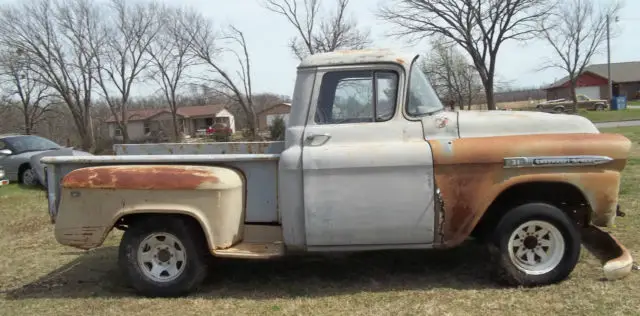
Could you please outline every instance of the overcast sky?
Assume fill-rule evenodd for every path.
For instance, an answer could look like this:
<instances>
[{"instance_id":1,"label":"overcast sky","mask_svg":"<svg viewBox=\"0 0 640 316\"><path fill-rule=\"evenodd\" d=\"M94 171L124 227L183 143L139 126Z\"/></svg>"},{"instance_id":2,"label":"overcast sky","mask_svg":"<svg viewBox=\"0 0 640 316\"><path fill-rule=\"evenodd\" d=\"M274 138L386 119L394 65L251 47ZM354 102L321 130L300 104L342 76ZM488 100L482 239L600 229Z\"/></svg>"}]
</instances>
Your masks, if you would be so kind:
<instances>
[{"instance_id":1,"label":"overcast sky","mask_svg":"<svg viewBox=\"0 0 640 316\"><path fill-rule=\"evenodd\" d=\"M182 0L182 3L198 8L201 12L215 20L217 24L233 23L246 33L253 61L255 92L274 92L291 96L295 77L295 68L298 62L287 47L288 41L296 33L283 17L269 11L262 7L261 0L236 0L232 1L210 0ZM550 83L564 75L561 71L555 70L537 71L547 58L553 57L553 53L548 46L540 42L531 42L525 43L511 42L503 45L500 51L498 63L499 80L508 82L514 86L533 86ZM640 60L640 43L637 30L640 25L640 0L627 0L616 27L620 30L619 36L612 41L612 62L616 62ZM381 0L352 0L348 12L356 17L362 26L370 28L374 39L374 46L378 48L392 48L415 51L421 53L428 50L428 45L424 43L413 46L400 40L386 36L390 26L377 19L375 12ZM594 58L594 63L606 63L606 54ZM331 4L335 0L322 0L323 5ZM178 3L177 0L164 0L168 3Z\"/></svg>"},{"instance_id":2,"label":"overcast sky","mask_svg":"<svg viewBox=\"0 0 640 316\"><path fill-rule=\"evenodd\" d=\"M289 39L296 35L295 31L285 18L264 8L261 0L163 0L168 4L179 6L191 6L213 20L216 25L221 26L233 24L244 32L249 46L252 62L254 93L269 92L291 96L294 85L296 67L298 63L288 46ZM560 70L538 70L548 58L555 58L551 48L542 41L530 41L526 43L508 42L501 47L497 66L498 82L506 82L513 87L529 87L549 84L566 75ZM409 43L386 35L390 27L376 17L375 12L381 0L352 0L347 12L357 19L362 27L370 29L373 39L373 48L389 48L413 51L424 54L429 50L427 43ZM640 0L626 0L625 6L615 26L619 36L612 40L612 62L640 61L640 43L637 30L640 25ZM137 86L135 93L139 95L154 92L143 84ZM593 63L606 63L606 54L602 54L594 58ZM336 0L320 0L323 5L329 7ZM20 0L0 0L1 4ZM229 70L237 65L233 64L226 65ZM612 0L595 0L607 2ZM146 1L144 0L127 0L131 1Z\"/></svg>"}]
</instances>

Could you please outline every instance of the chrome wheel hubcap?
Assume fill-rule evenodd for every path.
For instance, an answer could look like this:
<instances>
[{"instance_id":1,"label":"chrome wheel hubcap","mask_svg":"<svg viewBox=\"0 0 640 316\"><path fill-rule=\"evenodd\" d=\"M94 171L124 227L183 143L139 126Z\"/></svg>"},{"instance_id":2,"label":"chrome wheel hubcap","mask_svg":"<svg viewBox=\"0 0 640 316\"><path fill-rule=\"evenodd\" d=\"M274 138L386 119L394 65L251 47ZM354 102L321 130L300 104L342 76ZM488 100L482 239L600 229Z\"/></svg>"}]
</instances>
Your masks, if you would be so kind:
<instances>
[{"instance_id":1,"label":"chrome wheel hubcap","mask_svg":"<svg viewBox=\"0 0 640 316\"><path fill-rule=\"evenodd\" d=\"M139 267L145 276L157 282L170 282L180 276L185 270L187 256L183 245L178 238L171 234L167 233L155 233L150 235L141 242L137 252L137 259Z\"/></svg>"},{"instance_id":2,"label":"chrome wheel hubcap","mask_svg":"<svg viewBox=\"0 0 640 316\"><path fill-rule=\"evenodd\" d=\"M553 225L544 221L528 221L517 228L510 237L508 244L509 255L512 262L518 269L528 274L535 275L545 274L552 270L561 262L565 249L565 242L563 237L559 230Z\"/></svg>"}]
</instances>

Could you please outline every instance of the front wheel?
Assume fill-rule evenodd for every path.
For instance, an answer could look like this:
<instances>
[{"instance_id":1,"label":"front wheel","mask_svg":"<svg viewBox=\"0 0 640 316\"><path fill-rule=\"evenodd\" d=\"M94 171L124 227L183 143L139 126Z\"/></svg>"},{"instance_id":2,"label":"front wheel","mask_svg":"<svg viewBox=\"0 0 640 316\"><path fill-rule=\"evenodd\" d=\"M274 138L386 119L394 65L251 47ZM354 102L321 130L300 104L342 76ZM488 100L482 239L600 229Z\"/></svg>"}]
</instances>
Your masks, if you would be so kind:
<instances>
[{"instance_id":1,"label":"front wheel","mask_svg":"<svg viewBox=\"0 0 640 316\"><path fill-rule=\"evenodd\" d=\"M207 271L206 242L203 236L194 233L200 227L191 227L190 223L174 218L150 218L134 222L125 232L120 245L119 254L119 264L129 284L142 294L148 296L168 297L188 294L204 280Z\"/></svg>"},{"instance_id":2,"label":"front wheel","mask_svg":"<svg viewBox=\"0 0 640 316\"><path fill-rule=\"evenodd\" d=\"M498 276L509 284L527 286L537 286L557 283L566 279L573 270L578 260L580 252L580 236L578 230L565 213L561 210L551 205L542 203L532 203L520 206L511 210L501 219L496 228L492 241L497 261Z\"/></svg>"},{"instance_id":3,"label":"front wheel","mask_svg":"<svg viewBox=\"0 0 640 316\"><path fill-rule=\"evenodd\" d=\"M27 167L27 168L23 170L20 176L21 183L26 186L37 186L39 183L35 172L31 167Z\"/></svg>"}]
</instances>

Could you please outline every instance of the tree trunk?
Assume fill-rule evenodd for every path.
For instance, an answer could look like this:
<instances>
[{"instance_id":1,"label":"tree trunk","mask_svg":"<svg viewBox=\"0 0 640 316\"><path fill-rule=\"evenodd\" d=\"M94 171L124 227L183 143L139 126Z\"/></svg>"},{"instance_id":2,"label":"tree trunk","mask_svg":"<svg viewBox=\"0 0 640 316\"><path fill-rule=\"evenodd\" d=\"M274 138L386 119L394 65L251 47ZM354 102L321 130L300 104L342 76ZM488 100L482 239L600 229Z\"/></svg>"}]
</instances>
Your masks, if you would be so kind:
<instances>
[{"instance_id":1,"label":"tree trunk","mask_svg":"<svg viewBox=\"0 0 640 316\"><path fill-rule=\"evenodd\" d=\"M129 143L128 127L127 123L128 123L127 111L125 106L122 106L121 115L121 120L119 123L122 134L123 139L123 143L125 144ZM115 116L115 112L114 110L114 114ZM117 115L116 118L117 120Z\"/></svg>"},{"instance_id":2,"label":"tree trunk","mask_svg":"<svg viewBox=\"0 0 640 316\"><path fill-rule=\"evenodd\" d=\"M256 140L258 135L257 130L257 116L253 110L246 110L245 113L247 117L248 128L250 132L250 136L252 140Z\"/></svg>"},{"instance_id":3,"label":"tree trunk","mask_svg":"<svg viewBox=\"0 0 640 316\"><path fill-rule=\"evenodd\" d=\"M86 130L80 133L82 144L82 148L83 150L88 152L92 152L93 148L93 139L90 134Z\"/></svg>"},{"instance_id":4,"label":"tree trunk","mask_svg":"<svg viewBox=\"0 0 640 316\"><path fill-rule=\"evenodd\" d=\"M491 80L486 80L484 84L485 88L485 92L487 105L488 110L496 110L496 106L494 96L494 91L493 81Z\"/></svg>"},{"instance_id":5,"label":"tree trunk","mask_svg":"<svg viewBox=\"0 0 640 316\"><path fill-rule=\"evenodd\" d=\"M31 126L28 114L27 115L25 111L24 120L24 125L25 123L24 130L26 135L30 135L31 133Z\"/></svg>"},{"instance_id":6,"label":"tree trunk","mask_svg":"<svg viewBox=\"0 0 640 316\"><path fill-rule=\"evenodd\" d=\"M578 104L576 91L577 85L577 80L572 79L570 85L570 93L572 101L572 108L571 112L573 113L577 113L578 111L578 107L577 102Z\"/></svg>"},{"instance_id":7,"label":"tree trunk","mask_svg":"<svg viewBox=\"0 0 640 316\"><path fill-rule=\"evenodd\" d=\"M177 113L176 113L172 111L172 122L174 134L174 141L179 141L180 136L178 126L177 117Z\"/></svg>"}]
</instances>

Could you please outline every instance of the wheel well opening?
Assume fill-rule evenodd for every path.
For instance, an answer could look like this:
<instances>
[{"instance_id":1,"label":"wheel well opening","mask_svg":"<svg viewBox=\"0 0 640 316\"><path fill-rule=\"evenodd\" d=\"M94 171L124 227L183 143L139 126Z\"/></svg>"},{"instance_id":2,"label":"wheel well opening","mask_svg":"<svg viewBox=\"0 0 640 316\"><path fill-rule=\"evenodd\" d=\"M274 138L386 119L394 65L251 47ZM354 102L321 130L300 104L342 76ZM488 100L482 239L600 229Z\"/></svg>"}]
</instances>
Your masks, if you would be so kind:
<instances>
[{"instance_id":1,"label":"wheel well opening","mask_svg":"<svg viewBox=\"0 0 640 316\"><path fill-rule=\"evenodd\" d=\"M147 212L149 213L138 213L125 215L119 218L115 223L114 228L125 231L131 226L141 222L152 221L181 221L183 225L186 225L194 238L199 238L206 245L210 246L201 223L194 217L186 214L166 214Z\"/></svg>"},{"instance_id":2,"label":"wheel well opening","mask_svg":"<svg viewBox=\"0 0 640 316\"><path fill-rule=\"evenodd\" d=\"M30 164L25 162L19 166L18 173L18 177L20 182L22 182L22 179L23 173L26 169L30 168Z\"/></svg>"},{"instance_id":3,"label":"wheel well opening","mask_svg":"<svg viewBox=\"0 0 640 316\"><path fill-rule=\"evenodd\" d=\"M483 237L495 227L502 216L511 209L517 206L525 204L538 202L547 203L559 208L570 217L573 223L580 227L587 225L590 221L591 208L587 200L580 190L572 184L560 182L537 182L533 183L526 183L515 185L502 192L492 203L472 232L472 237Z\"/></svg>"}]
</instances>

